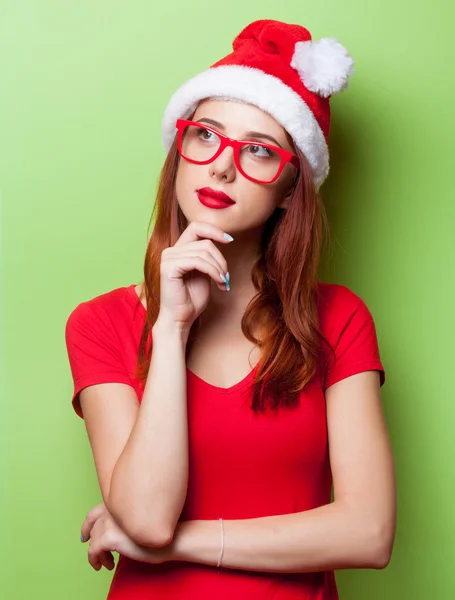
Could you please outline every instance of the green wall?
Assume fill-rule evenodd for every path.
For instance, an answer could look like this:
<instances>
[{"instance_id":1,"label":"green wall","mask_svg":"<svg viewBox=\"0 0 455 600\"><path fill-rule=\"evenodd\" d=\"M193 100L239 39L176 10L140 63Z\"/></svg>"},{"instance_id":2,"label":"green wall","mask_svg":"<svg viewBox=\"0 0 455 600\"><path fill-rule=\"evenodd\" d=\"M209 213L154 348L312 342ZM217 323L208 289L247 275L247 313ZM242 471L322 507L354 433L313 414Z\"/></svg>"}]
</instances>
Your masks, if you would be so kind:
<instances>
[{"instance_id":1,"label":"green wall","mask_svg":"<svg viewBox=\"0 0 455 600\"><path fill-rule=\"evenodd\" d=\"M346 284L363 297L374 314L388 379L382 393L395 454L399 488L399 515L394 557L386 570L337 572L340 596L350 600L447 599L454 594L451 579L455 562L453 499L455 493L453 371L454 298L453 98L454 46L451 41L454 10L448 0L416 3L412 0L288 2L248 1L144 2L2 0L0 11L0 105L1 341L0 467L3 480L0 590L8 600L32 598L76 600L104 598L113 573L94 571L87 562L87 546L79 543L79 528L88 509L101 500L84 423L73 413L70 402L72 387L64 342L64 326L69 313L80 302L113 288L140 281L157 176L164 156L160 140L160 121L167 99L178 85L228 52L235 33L256 18L275 18L308 26L315 38L337 36L356 59L356 73L348 90L333 100L332 176L323 189L335 242L330 267L323 267L324 279Z\"/></svg>"}]
</instances>

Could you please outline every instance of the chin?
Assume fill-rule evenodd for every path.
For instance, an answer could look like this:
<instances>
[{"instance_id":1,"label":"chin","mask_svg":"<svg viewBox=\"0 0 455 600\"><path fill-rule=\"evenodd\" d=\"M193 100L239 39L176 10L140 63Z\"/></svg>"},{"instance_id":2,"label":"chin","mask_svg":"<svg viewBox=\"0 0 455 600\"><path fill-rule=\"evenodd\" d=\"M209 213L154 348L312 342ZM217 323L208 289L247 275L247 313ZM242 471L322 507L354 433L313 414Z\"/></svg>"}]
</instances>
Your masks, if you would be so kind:
<instances>
[{"instance_id":1,"label":"chin","mask_svg":"<svg viewBox=\"0 0 455 600\"><path fill-rule=\"evenodd\" d=\"M209 208L202 205L200 205L195 209L194 205L190 210L185 210L181 207L183 213L189 224L191 221L200 221L209 223L218 226L221 224L228 224L234 221L227 213L228 209L224 209L218 210Z\"/></svg>"}]
</instances>

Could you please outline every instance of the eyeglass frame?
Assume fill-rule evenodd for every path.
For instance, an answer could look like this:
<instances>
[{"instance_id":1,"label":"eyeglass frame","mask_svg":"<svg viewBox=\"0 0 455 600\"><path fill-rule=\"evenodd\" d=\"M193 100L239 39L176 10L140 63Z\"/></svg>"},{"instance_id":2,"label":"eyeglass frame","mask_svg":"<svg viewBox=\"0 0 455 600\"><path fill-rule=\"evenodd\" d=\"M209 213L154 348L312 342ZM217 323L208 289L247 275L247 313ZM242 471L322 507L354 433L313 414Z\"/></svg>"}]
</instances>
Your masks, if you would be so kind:
<instances>
[{"instance_id":1,"label":"eyeglass frame","mask_svg":"<svg viewBox=\"0 0 455 600\"><path fill-rule=\"evenodd\" d=\"M270 184L276 181L281 174L286 164L290 163L298 170L300 170L300 164L299 157L291 152L279 147L270 144L248 140L238 140L231 138L220 132L201 122L183 119L177 119L176 123L176 127L178 131L178 150L180 155L189 162L201 165L208 164L214 161L223 151L227 147L232 147L234 152L234 162L239 172L248 179L254 182L262 184ZM240 149L246 145L253 145L268 148L277 153L280 157L280 165L276 174L273 179L266 181L260 180L250 176L242 169L240 162ZM185 127L198 125L202 128L218 136L220 140L220 145L213 157L205 161L196 161L185 156L182 150L182 138Z\"/></svg>"}]
</instances>

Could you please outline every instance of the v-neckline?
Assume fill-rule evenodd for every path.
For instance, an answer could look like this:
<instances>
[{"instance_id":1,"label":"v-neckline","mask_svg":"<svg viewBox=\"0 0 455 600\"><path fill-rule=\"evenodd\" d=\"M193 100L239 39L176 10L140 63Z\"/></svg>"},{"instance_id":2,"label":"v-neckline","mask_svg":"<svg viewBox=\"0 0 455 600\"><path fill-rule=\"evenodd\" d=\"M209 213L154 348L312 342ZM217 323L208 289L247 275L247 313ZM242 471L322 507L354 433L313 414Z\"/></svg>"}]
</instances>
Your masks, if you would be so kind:
<instances>
[{"instance_id":1,"label":"v-neckline","mask_svg":"<svg viewBox=\"0 0 455 600\"><path fill-rule=\"evenodd\" d=\"M200 384L214 391L219 394L228 394L237 392L247 386L253 378L258 368L259 363L257 363L244 378L231 386L227 387L227 388L214 385L201 378L187 367L186 368L187 376L195 382ZM146 309L135 290L136 283L125 287L128 293L128 295L133 301L135 307L139 305L143 316L145 319Z\"/></svg>"}]
</instances>

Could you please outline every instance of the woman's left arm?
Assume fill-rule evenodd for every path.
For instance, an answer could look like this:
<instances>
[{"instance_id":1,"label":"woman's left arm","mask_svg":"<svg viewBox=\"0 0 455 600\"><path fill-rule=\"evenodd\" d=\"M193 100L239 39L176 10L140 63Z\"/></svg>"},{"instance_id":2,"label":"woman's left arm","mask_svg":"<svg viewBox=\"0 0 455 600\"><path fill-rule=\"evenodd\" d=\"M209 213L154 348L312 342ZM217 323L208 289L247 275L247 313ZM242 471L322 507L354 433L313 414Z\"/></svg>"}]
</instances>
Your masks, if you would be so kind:
<instances>
[{"instance_id":1,"label":"woman's left arm","mask_svg":"<svg viewBox=\"0 0 455 600\"><path fill-rule=\"evenodd\" d=\"M327 415L330 459L334 486L334 502L305 512L241 520L224 520L224 549L222 567L271 572L309 572L355 568L385 568L389 562L394 541L396 521L396 491L393 458L380 396L379 375L377 371L366 371L346 378L330 386L326 392ZM178 523L173 542L172 559L216 565L220 554L221 542L220 521L187 521Z\"/></svg>"},{"instance_id":2,"label":"woman's left arm","mask_svg":"<svg viewBox=\"0 0 455 600\"><path fill-rule=\"evenodd\" d=\"M326 392L329 451L334 487L334 502L314 509L297 513L241 520L223 520L224 536L223 568L270 572L310 572L356 568L370 568L381 569L387 566L391 557L396 525L396 494L394 464L381 402L378 371L366 371L346 378L330 386ZM221 547L221 523L217 520L179 521L171 545L158 549L138 546L114 528L115 543L104 543L102 550L116 549L139 561L155 563L177 560L213 565L217 565ZM87 538L92 525L88 517L84 525Z\"/></svg>"}]
</instances>

